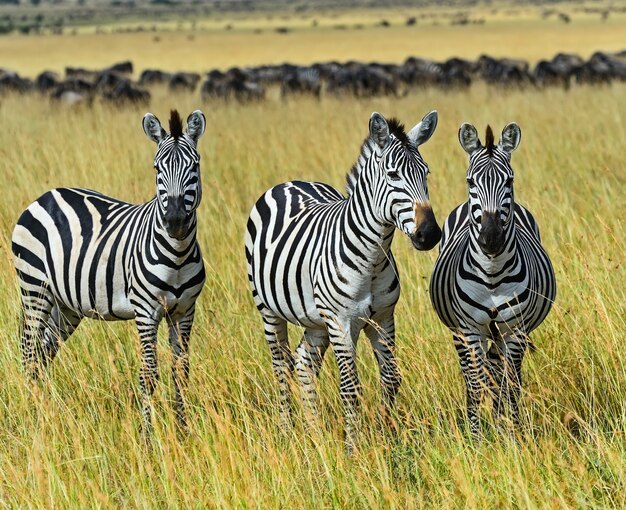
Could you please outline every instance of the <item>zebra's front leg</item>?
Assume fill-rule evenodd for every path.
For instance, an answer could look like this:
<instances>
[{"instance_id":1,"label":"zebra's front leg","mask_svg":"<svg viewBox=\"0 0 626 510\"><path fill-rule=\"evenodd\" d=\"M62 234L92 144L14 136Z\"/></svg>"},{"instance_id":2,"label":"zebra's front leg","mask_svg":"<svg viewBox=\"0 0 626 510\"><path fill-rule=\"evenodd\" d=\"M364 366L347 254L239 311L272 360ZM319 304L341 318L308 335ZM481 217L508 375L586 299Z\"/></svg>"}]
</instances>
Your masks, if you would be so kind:
<instances>
[{"instance_id":1,"label":"zebra's front leg","mask_svg":"<svg viewBox=\"0 0 626 510\"><path fill-rule=\"evenodd\" d=\"M521 424L520 420L519 403L522 385L522 364L524 356L528 343L527 336L521 333L509 336L504 338L505 352L505 365L506 371L504 379L506 386L506 398L510 409L511 419L515 427L519 429Z\"/></svg>"},{"instance_id":2,"label":"zebra's front leg","mask_svg":"<svg viewBox=\"0 0 626 510\"><path fill-rule=\"evenodd\" d=\"M186 403L185 401L188 384L189 372L189 341L193 323L195 310L195 306L192 306L181 319L177 319L167 316L167 320L169 332L169 340L172 351L173 358L172 369L172 375L175 391L175 411L178 424L182 431L187 431Z\"/></svg>"},{"instance_id":3,"label":"zebra's front leg","mask_svg":"<svg viewBox=\"0 0 626 510\"><path fill-rule=\"evenodd\" d=\"M488 390L488 374L486 360L486 339L479 334L464 334L466 335L454 334L454 342L459 358L462 373L466 384L467 406L467 415L472 435L476 438L480 436L480 406L485 390Z\"/></svg>"},{"instance_id":4,"label":"zebra's front leg","mask_svg":"<svg viewBox=\"0 0 626 510\"><path fill-rule=\"evenodd\" d=\"M294 364L293 356L290 350L288 338L287 322L283 319L268 313L264 313L263 316L265 337L269 347L272 359L272 367L279 386L280 411L280 428L285 432L291 428L291 396L290 381L293 374Z\"/></svg>"},{"instance_id":5,"label":"zebra's front leg","mask_svg":"<svg viewBox=\"0 0 626 510\"><path fill-rule=\"evenodd\" d=\"M494 421L498 424L503 410L503 400L507 399L506 391L505 358L505 346L501 338L494 340L487 353L487 357L489 377L489 384L493 400L493 408L492 413Z\"/></svg>"},{"instance_id":6,"label":"zebra's front leg","mask_svg":"<svg viewBox=\"0 0 626 510\"><path fill-rule=\"evenodd\" d=\"M322 364L324 356L329 344L328 334L326 330L320 330L306 329L301 341L296 350L295 355L295 371L301 387L304 408L307 421L311 424L318 415L318 404L317 381Z\"/></svg>"},{"instance_id":7,"label":"zebra's front leg","mask_svg":"<svg viewBox=\"0 0 626 510\"><path fill-rule=\"evenodd\" d=\"M384 417L389 421L391 418L391 412L394 407L395 401L401 382L401 377L395 355L395 327L394 316L391 315L381 320L379 323L370 322L365 328L365 332L372 345L379 367L380 373L380 379L382 390L382 397Z\"/></svg>"},{"instance_id":8,"label":"zebra's front leg","mask_svg":"<svg viewBox=\"0 0 626 510\"><path fill-rule=\"evenodd\" d=\"M140 344L141 362L139 378L141 397L144 436L149 437L152 432L152 397L158 380L157 363L157 353L156 349L157 341L157 333L160 320L150 316L137 314L136 319L136 323L139 335Z\"/></svg>"},{"instance_id":9,"label":"zebra's front leg","mask_svg":"<svg viewBox=\"0 0 626 510\"><path fill-rule=\"evenodd\" d=\"M358 416L361 393L361 388L358 376L356 361L356 345L359 331L353 331L353 326L348 322L343 323L330 320L327 323L330 341L340 373L340 396L343 404L345 417L345 444L347 453L351 455L357 443L358 423Z\"/></svg>"}]
</instances>

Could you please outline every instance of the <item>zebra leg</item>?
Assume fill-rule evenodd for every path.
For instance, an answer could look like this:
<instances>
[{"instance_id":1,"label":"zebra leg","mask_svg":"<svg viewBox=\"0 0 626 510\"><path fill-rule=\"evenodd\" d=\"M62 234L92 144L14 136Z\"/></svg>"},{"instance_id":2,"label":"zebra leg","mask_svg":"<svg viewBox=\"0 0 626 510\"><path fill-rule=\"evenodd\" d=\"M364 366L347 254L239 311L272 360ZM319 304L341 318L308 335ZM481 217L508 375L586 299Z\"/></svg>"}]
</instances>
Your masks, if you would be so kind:
<instances>
[{"instance_id":1,"label":"zebra leg","mask_svg":"<svg viewBox=\"0 0 626 510\"><path fill-rule=\"evenodd\" d=\"M40 284L26 287L22 284L21 293L22 310L21 339L22 362L26 374L33 380L39 379L42 367L43 351L42 345L45 328L53 306L53 295L42 281Z\"/></svg>"},{"instance_id":2,"label":"zebra leg","mask_svg":"<svg viewBox=\"0 0 626 510\"><path fill-rule=\"evenodd\" d=\"M467 406L467 414L471 432L474 437L478 437L480 433L480 406L484 390L488 388L488 376L486 362L486 340L482 336L475 334L470 334L462 335L454 334L454 342L459 358L462 373L466 384Z\"/></svg>"},{"instance_id":3,"label":"zebra leg","mask_svg":"<svg viewBox=\"0 0 626 510\"><path fill-rule=\"evenodd\" d=\"M263 316L265 337L269 347L272 359L272 367L279 386L280 410L280 424L281 430L286 431L291 427L291 411L290 380L293 374L294 366L294 362L292 354L289 347L287 326L287 322L283 319L264 311Z\"/></svg>"},{"instance_id":4,"label":"zebra leg","mask_svg":"<svg viewBox=\"0 0 626 510\"><path fill-rule=\"evenodd\" d=\"M389 421L391 417L390 413L394 406L396 397L401 381L401 376L398 367L395 355L395 326L393 314L380 321L380 324L371 323L366 326L365 332L371 343L379 366L382 391L383 410L385 418Z\"/></svg>"},{"instance_id":5,"label":"zebra leg","mask_svg":"<svg viewBox=\"0 0 626 510\"><path fill-rule=\"evenodd\" d=\"M351 455L356 445L356 437L358 430L358 415L361 391L356 362L356 344L359 332L354 332L352 326L349 322L343 323L327 320L330 342L336 359L340 374L340 395L344 408L345 419L346 449L347 453Z\"/></svg>"},{"instance_id":6,"label":"zebra leg","mask_svg":"<svg viewBox=\"0 0 626 510\"><path fill-rule=\"evenodd\" d=\"M504 378L506 386L506 398L510 409L512 421L516 428L520 428L519 398L521 393L522 381L522 363L526 348L528 344L528 338L524 335L512 335L505 339L505 363L506 373Z\"/></svg>"},{"instance_id":7,"label":"zebra leg","mask_svg":"<svg viewBox=\"0 0 626 510\"><path fill-rule=\"evenodd\" d=\"M169 340L173 355L172 376L175 389L175 411L178 423L182 431L187 429L185 396L188 385L189 371L189 341L194 318L195 306L193 306L182 318L175 320L168 316L167 319L169 331Z\"/></svg>"},{"instance_id":8,"label":"zebra leg","mask_svg":"<svg viewBox=\"0 0 626 510\"><path fill-rule=\"evenodd\" d=\"M57 303L53 307L51 311L47 326L44 333L42 349L42 362L44 367L48 366L54 359L62 343L75 331L82 318L74 311L62 306Z\"/></svg>"},{"instance_id":9,"label":"zebra leg","mask_svg":"<svg viewBox=\"0 0 626 510\"><path fill-rule=\"evenodd\" d=\"M503 403L503 398L506 399L506 394L505 389L506 385L505 374L505 356L504 352L505 348L504 343L500 340L494 340L487 354L487 358L489 374L489 384L493 400L493 415L494 421L498 421L502 413Z\"/></svg>"},{"instance_id":10,"label":"zebra leg","mask_svg":"<svg viewBox=\"0 0 626 510\"><path fill-rule=\"evenodd\" d=\"M318 395L316 385L316 381L320 371L325 353L329 345L329 338L326 330L315 330L307 328L295 352L295 371L301 387L303 403L307 419L317 418L318 414Z\"/></svg>"},{"instance_id":11,"label":"zebra leg","mask_svg":"<svg viewBox=\"0 0 626 510\"><path fill-rule=\"evenodd\" d=\"M156 350L158 326L160 321L154 317L142 314L136 314L136 323L139 335L141 358L141 362L139 379L142 404L142 413L145 436L149 436L152 431L152 422L151 418L152 410L152 396L158 380L157 361L157 354Z\"/></svg>"}]
</instances>

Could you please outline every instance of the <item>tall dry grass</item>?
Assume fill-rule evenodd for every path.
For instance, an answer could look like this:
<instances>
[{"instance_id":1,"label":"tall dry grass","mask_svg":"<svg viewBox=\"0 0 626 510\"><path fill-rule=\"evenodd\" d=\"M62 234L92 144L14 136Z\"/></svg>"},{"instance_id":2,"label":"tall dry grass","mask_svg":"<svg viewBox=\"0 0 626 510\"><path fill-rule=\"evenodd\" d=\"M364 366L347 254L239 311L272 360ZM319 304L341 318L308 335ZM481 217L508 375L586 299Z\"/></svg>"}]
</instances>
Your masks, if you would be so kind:
<instances>
[{"instance_id":1,"label":"tall dry grass","mask_svg":"<svg viewBox=\"0 0 626 510\"><path fill-rule=\"evenodd\" d=\"M538 91L501 91L478 85L463 93L416 92L402 99L295 101L249 105L199 104L193 97L156 94L151 110L163 120L172 106L185 114L200 106L208 117L208 130L200 142L204 192L199 214L200 238L209 277L199 303L191 350L190 419L192 435L178 439L171 405L170 356L165 335L159 337L160 382L155 397L155 433L152 452L144 449L139 431L140 415L137 402L138 348L133 324L85 321L62 349L45 384L33 388L24 379L20 364L18 329L19 300L10 255L10 232L21 211L42 192L54 186L86 186L135 203L152 198L155 188L152 160L155 148L142 133L140 108L62 110L37 97L3 99L0 109L0 171L4 184L0 216L0 507L117 508L373 508L623 508L626 504L626 331L625 266L626 182L624 143L626 136L626 85ZM481 444L471 444L463 424L464 389L452 341L429 305L427 287L436 252L416 253L400 233L394 244L403 287L397 312L398 356L404 379L398 398L399 432L394 436L378 423L378 376L371 350L364 340L359 346L359 369L364 389L362 438L355 458L344 457L341 407L337 392L337 368L330 354L321 373L322 419L313 437L304 436L300 417L286 438L277 433L277 392L259 318L248 291L243 248L245 221L251 205L268 186L293 178L319 180L343 188L344 174L356 158L372 110L396 116L411 126L433 107L440 111L440 127L422 151L431 168L430 197L439 220L466 197L465 180L466 158L455 137L460 122L471 121L482 131L488 121L498 133L507 122L517 120L523 133L521 146L513 156L517 199L535 214L557 275L559 291L554 310L533 338L538 350L525 360L522 410L525 434L515 438L490 433ZM292 343L300 333L292 328Z\"/></svg>"}]
</instances>

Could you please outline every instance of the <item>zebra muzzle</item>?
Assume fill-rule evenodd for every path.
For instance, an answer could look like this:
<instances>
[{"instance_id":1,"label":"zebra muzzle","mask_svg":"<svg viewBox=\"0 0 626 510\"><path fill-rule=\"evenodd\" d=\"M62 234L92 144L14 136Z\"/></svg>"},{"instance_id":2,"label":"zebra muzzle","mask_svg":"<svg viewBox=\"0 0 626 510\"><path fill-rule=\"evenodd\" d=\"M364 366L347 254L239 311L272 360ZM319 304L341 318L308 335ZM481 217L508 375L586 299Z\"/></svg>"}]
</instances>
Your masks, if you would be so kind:
<instances>
[{"instance_id":1,"label":"zebra muzzle","mask_svg":"<svg viewBox=\"0 0 626 510\"><path fill-rule=\"evenodd\" d=\"M478 244L485 255L494 256L500 253L504 247L505 239L505 232L499 213L495 212L483 212L481 222L481 230L477 240Z\"/></svg>"},{"instance_id":2,"label":"zebra muzzle","mask_svg":"<svg viewBox=\"0 0 626 510\"><path fill-rule=\"evenodd\" d=\"M182 240L188 235L191 222L191 214L188 214L185 208L183 195L182 197L169 197L167 207L163 219L164 226L169 236L178 240Z\"/></svg>"},{"instance_id":3,"label":"zebra muzzle","mask_svg":"<svg viewBox=\"0 0 626 510\"><path fill-rule=\"evenodd\" d=\"M424 251L434 248L441 238L441 230L437 223L435 216L430 206L415 205L415 218L417 227L410 236L414 248Z\"/></svg>"}]
</instances>

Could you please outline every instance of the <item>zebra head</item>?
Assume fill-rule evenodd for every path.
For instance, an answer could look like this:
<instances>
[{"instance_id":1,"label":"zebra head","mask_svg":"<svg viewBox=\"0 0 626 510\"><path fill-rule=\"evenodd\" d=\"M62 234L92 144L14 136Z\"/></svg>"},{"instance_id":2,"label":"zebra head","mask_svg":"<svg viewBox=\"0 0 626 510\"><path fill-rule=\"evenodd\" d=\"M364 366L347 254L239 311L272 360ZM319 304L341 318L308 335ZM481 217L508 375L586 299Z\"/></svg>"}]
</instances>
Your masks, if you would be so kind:
<instances>
[{"instance_id":1,"label":"zebra head","mask_svg":"<svg viewBox=\"0 0 626 510\"><path fill-rule=\"evenodd\" d=\"M427 182L428 168L419 151L419 146L427 141L433 134L437 125L438 115L435 110L428 114L412 129L406 135L402 125L394 119L387 120L376 111L371 115L369 126L371 139L374 140L377 154L378 173L382 178L376 197L376 203L385 221L395 226L409 236L415 248L419 250L431 250L441 239L441 230L437 223L429 201Z\"/></svg>"},{"instance_id":2,"label":"zebra head","mask_svg":"<svg viewBox=\"0 0 626 510\"><path fill-rule=\"evenodd\" d=\"M494 136L490 126L487 126L484 147L479 139L476 128L472 124L464 123L459 130L459 140L462 147L469 155L469 167L467 171L467 181L469 188L469 213L470 229L482 252L486 255L492 257L499 254L504 248L507 230L513 219L514 213L513 171L510 162L511 153L519 146L522 132L516 123L510 123L503 130L499 144L494 144Z\"/></svg>"},{"instance_id":3,"label":"zebra head","mask_svg":"<svg viewBox=\"0 0 626 510\"><path fill-rule=\"evenodd\" d=\"M203 113L199 110L192 112L187 119L187 131L183 133L182 121L177 110L171 111L169 124L170 130L169 134L163 129L158 118L148 112L143 119L143 127L147 137L156 143L158 147L154 160L154 167L157 173L157 200L161 220L169 236L178 240L185 239L196 225L195 212L201 200L201 191L200 157L196 149L197 141L205 131L206 121Z\"/></svg>"}]
</instances>

